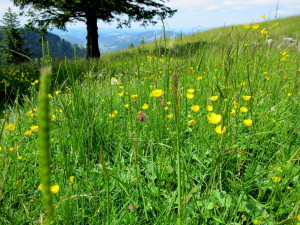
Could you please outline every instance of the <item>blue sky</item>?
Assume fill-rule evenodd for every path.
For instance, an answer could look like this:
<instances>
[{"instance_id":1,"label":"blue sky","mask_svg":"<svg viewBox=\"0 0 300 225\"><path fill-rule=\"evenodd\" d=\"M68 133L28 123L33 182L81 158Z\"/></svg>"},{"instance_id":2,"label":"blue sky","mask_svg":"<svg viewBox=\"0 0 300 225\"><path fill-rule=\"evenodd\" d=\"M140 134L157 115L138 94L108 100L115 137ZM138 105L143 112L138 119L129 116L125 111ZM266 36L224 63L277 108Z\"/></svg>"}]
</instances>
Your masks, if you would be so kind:
<instances>
[{"instance_id":1,"label":"blue sky","mask_svg":"<svg viewBox=\"0 0 300 225\"><path fill-rule=\"evenodd\" d=\"M274 19L277 11L277 18L295 15L300 15L300 5L299 0L170 0L167 5L178 10L177 14L170 19L167 19L166 23L167 29L181 29L195 31L205 28L220 27L220 26L256 22L262 21L259 16L266 15L266 19ZM9 0L0 0L0 19L6 11L9 6L17 13L17 8L13 6L12 2ZM99 22L99 27L115 27L115 23L109 24ZM79 23L68 26L84 27L85 23ZM139 28L139 24L133 24L132 28ZM157 29L161 29L161 24L158 24ZM22 18L22 22L26 22L26 18ZM278 10L275 10L278 2Z\"/></svg>"}]
</instances>

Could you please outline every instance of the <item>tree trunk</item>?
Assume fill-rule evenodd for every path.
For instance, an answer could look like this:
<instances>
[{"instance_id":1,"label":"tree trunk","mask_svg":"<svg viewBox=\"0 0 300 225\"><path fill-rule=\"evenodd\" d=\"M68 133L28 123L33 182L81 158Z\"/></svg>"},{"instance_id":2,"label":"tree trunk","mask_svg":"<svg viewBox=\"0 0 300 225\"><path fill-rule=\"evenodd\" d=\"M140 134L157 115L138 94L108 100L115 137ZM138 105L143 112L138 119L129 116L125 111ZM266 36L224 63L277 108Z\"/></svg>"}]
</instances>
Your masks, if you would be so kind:
<instances>
[{"instance_id":1,"label":"tree trunk","mask_svg":"<svg viewBox=\"0 0 300 225\"><path fill-rule=\"evenodd\" d=\"M87 33L87 37L86 54L86 58L100 58L100 53L98 43L98 32L97 21L97 17L93 16L88 16L86 17Z\"/></svg>"}]
</instances>

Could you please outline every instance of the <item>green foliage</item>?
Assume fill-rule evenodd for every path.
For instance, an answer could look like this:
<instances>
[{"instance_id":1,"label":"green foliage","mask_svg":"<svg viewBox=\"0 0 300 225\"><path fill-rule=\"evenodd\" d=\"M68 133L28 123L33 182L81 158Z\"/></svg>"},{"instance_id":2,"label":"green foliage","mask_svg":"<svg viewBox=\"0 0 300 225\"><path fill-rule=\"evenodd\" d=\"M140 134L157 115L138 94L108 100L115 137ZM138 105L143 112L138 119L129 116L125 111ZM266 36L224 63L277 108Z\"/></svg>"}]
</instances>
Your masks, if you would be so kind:
<instances>
[{"instance_id":1,"label":"green foliage","mask_svg":"<svg viewBox=\"0 0 300 225\"><path fill-rule=\"evenodd\" d=\"M8 11L4 15L1 22L2 22L4 26L2 29L2 41L1 48L2 46L1 53L2 51L1 58L2 63L8 64L13 63L18 63L26 61L27 59L26 57L30 56L30 54L29 50L24 48L25 40L23 36L22 37L22 32L19 28L20 24L16 13L13 13L9 7Z\"/></svg>"}]
</instances>

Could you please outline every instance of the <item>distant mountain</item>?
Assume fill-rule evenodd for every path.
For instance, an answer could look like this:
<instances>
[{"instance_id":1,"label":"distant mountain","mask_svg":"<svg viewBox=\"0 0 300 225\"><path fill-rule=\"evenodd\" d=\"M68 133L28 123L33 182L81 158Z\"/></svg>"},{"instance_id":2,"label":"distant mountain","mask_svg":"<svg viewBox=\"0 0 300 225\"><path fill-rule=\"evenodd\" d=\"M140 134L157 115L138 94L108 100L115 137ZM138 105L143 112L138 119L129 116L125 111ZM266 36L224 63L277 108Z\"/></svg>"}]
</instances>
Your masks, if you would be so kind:
<instances>
[{"instance_id":1,"label":"distant mountain","mask_svg":"<svg viewBox=\"0 0 300 225\"><path fill-rule=\"evenodd\" d=\"M101 28L98 30L99 36L99 43L100 51L103 53L116 51L127 48L132 44L135 46L139 45L142 39L147 43L163 37L163 32L160 30L133 29L125 29L105 28ZM74 44L81 46L86 46L86 28L69 28L67 31L55 30L50 31L58 35L62 38ZM182 32L176 31L166 31L166 36L170 38L174 38L178 36ZM183 34L187 34L189 32L183 32Z\"/></svg>"},{"instance_id":2,"label":"distant mountain","mask_svg":"<svg viewBox=\"0 0 300 225\"><path fill-rule=\"evenodd\" d=\"M47 32L44 36L40 33L26 30L23 30L23 36L26 40L26 45L25 43L24 48L28 48L32 54L31 58L38 58L42 57L42 38L43 36L45 41L45 45L46 47L47 46L46 42L48 42L51 57L56 58L73 58L74 56L74 47L76 50L77 57L83 57L85 54L85 49L75 44L71 44L71 43L63 39L57 35L52 33ZM3 27L0 27L0 43L2 40L2 31ZM47 50L45 46L45 49L47 53Z\"/></svg>"}]
</instances>

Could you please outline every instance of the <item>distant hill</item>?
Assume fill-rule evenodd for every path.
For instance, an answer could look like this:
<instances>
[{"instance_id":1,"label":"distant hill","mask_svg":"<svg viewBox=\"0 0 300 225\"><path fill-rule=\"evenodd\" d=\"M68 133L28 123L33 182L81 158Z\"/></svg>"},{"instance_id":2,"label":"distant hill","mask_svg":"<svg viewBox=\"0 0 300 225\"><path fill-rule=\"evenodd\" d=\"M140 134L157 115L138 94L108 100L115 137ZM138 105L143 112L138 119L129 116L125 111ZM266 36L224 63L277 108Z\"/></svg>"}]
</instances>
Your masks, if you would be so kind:
<instances>
[{"instance_id":1,"label":"distant hill","mask_svg":"<svg viewBox=\"0 0 300 225\"><path fill-rule=\"evenodd\" d=\"M280 18L272 20L268 20L258 23L251 24L251 21L248 25L256 24L258 28L254 29L252 28L246 29L244 24L221 27L211 29L207 29L187 35L183 35L171 40L172 39L167 39L167 48L172 50L172 54L178 55L186 57L195 54L199 54L199 51L203 49L203 47L214 46L219 46L213 49L218 50L223 54L224 46L232 45L233 46L237 45L251 46L252 42L258 42L262 46L266 46L266 38L274 40L272 46L278 46L282 43L284 38L292 38L300 43L300 16L295 16ZM124 50L123 51L110 54L113 57L117 57L122 54L135 54L136 51L141 52L148 52L152 53L158 50L160 53L164 52L164 48L165 43L161 42L151 42L143 45L143 48L132 48ZM267 29L268 33L263 35L262 31L263 29Z\"/></svg>"},{"instance_id":2,"label":"distant hill","mask_svg":"<svg viewBox=\"0 0 300 225\"><path fill-rule=\"evenodd\" d=\"M135 46L139 45L142 39L147 43L152 42L156 39L161 39L163 36L163 32L160 30L133 29L127 29L105 28L99 28L98 32L99 36L99 45L101 53L112 52L128 48L132 44ZM54 30L50 31L58 35L62 38L74 44L78 44L80 46L85 46L86 42L86 28L69 28L68 31ZM166 31L166 36L173 39L179 36L181 32L177 31ZM186 34L191 32L182 32Z\"/></svg>"},{"instance_id":3,"label":"distant hill","mask_svg":"<svg viewBox=\"0 0 300 225\"><path fill-rule=\"evenodd\" d=\"M73 58L74 56L74 48L76 48L76 51L77 57L81 57L85 56L85 49L75 44L75 45L65 40L58 36L58 35L47 32L44 36L45 41L49 43L50 53L51 57L56 58ZM23 30L23 36L26 40L26 45L25 43L24 48L28 48L31 52L33 55L30 57L34 58L38 58L42 57L42 35L41 33L25 30ZM0 43L3 39L2 35L2 31L3 27L0 27ZM46 47L46 42L45 45Z\"/></svg>"}]
</instances>

